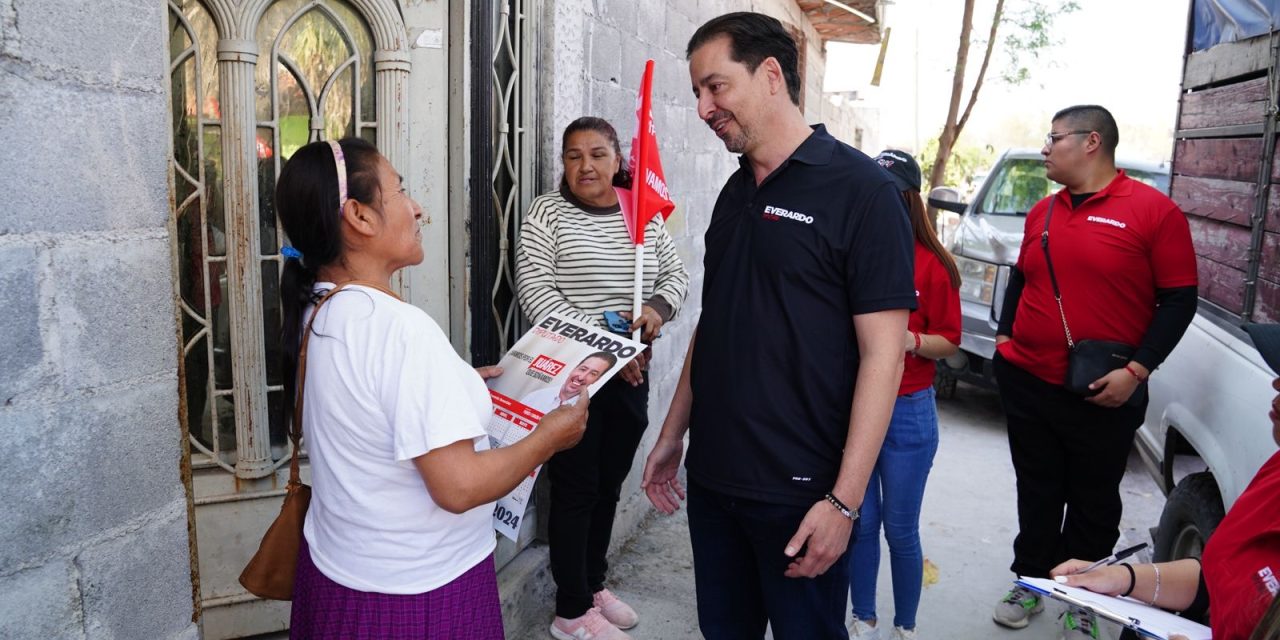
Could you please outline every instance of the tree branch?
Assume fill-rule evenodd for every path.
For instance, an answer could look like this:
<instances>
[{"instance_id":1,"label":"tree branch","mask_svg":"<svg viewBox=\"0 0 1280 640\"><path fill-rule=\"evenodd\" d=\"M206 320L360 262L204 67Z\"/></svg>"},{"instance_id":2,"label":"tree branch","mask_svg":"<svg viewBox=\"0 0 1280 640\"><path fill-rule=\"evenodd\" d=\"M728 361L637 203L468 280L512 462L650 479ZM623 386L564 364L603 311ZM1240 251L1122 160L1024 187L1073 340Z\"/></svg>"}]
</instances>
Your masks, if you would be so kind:
<instances>
[{"instance_id":1,"label":"tree branch","mask_svg":"<svg viewBox=\"0 0 1280 640\"><path fill-rule=\"evenodd\" d=\"M986 49L983 60L964 112L956 126L956 138L960 133L969 118L983 84L984 78L988 68L996 41L997 31L1002 19L1004 0L997 0L992 21Z\"/></svg>"},{"instance_id":2,"label":"tree branch","mask_svg":"<svg viewBox=\"0 0 1280 640\"><path fill-rule=\"evenodd\" d=\"M965 0L959 43L952 84L952 88L946 121L939 137L939 143L929 182L931 187L940 185L945 174L946 165L956 134L956 119L963 87L972 26L972 20L975 0Z\"/></svg>"}]
</instances>

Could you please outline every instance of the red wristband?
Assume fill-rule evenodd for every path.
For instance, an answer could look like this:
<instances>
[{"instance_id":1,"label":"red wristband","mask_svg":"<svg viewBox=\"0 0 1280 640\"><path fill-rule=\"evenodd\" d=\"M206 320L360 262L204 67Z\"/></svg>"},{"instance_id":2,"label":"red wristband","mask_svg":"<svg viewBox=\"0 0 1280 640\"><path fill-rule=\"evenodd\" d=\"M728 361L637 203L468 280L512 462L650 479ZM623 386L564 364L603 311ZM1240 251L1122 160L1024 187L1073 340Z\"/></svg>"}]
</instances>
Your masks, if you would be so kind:
<instances>
[{"instance_id":1,"label":"red wristband","mask_svg":"<svg viewBox=\"0 0 1280 640\"><path fill-rule=\"evenodd\" d=\"M1140 382L1145 382L1145 378L1142 377L1136 370L1132 368L1131 364L1125 364L1124 369Z\"/></svg>"},{"instance_id":2,"label":"red wristband","mask_svg":"<svg viewBox=\"0 0 1280 640\"><path fill-rule=\"evenodd\" d=\"M912 351L912 355L916 355L922 345L922 339L920 333L913 331L912 333L914 340L914 347Z\"/></svg>"}]
</instances>

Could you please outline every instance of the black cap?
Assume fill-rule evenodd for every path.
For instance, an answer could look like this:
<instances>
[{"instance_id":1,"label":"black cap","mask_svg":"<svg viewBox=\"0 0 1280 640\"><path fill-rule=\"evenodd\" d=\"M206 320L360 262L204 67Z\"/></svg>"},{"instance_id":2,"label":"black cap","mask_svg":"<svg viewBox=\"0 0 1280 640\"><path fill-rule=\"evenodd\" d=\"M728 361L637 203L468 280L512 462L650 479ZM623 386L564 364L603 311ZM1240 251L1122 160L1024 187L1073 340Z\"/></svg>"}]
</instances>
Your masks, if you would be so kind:
<instances>
[{"instance_id":1,"label":"black cap","mask_svg":"<svg viewBox=\"0 0 1280 640\"><path fill-rule=\"evenodd\" d=\"M877 156L876 160L891 176L902 191L920 191L922 181L920 167L912 155L900 150L886 149Z\"/></svg>"},{"instance_id":2,"label":"black cap","mask_svg":"<svg viewBox=\"0 0 1280 640\"><path fill-rule=\"evenodd\" d=\"M1280 373L1280 324L1256 324L1252 323L1242 326L1253 341L1255 347L1268 365L1275 372Z\"/></svg>"}]
</instances>

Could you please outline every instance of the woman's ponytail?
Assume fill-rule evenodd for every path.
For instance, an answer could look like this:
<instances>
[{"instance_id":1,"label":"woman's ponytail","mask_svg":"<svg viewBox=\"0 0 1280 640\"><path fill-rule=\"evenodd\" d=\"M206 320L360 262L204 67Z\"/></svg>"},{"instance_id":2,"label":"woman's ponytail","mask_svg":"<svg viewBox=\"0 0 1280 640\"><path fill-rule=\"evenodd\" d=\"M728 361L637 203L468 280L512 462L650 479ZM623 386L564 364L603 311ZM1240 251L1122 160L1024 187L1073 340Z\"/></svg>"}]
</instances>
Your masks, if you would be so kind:
<instances>
[{"instance_id":1,"label":"woman's ponytail","mask_svg":"<svg viewBox=\"0 0 1280 640\"><path fill-rule=\"evenodd\" d=\"M277 214L290 244L280 250L284 263L280 285L282 320L282 366L285 397L292 400L296 394L297 364L307 308L318 299L315 288L321 268L342 260L341 208L344 198L368 204L374 203L378 188L377 174L380 155L372 144L360 138L347 138L340 141L336 150L328 141L313 142L298 149L283 166L276 187L275 199ZM281 424L290 425L292 418L293 401L281 403Z\"/></svg>"}]
</instances>

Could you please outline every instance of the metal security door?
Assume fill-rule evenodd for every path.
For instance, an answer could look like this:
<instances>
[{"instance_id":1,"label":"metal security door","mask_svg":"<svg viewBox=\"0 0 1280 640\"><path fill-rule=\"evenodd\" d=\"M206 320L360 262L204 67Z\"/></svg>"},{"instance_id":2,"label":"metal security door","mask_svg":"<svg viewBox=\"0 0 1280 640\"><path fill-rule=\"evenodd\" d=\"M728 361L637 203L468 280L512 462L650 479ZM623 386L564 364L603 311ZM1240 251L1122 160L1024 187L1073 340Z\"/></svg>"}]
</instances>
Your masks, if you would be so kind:
<instances>
[{"instance_id":1,"label":"metal security door","mask_svg":"<svg viewBox=\"0 0 1280 640\"><path fill-rule=\"evenodd\" d=\"M535 0L500 0L487 6L475 6L472 29L472 57L485 63L475 74L488 82L477 82L472 104L474 122L472 168L475 183L483 185L471 193L471 259L472 271L470 351L473 363L495 363L528 327L516 299L514 272L514 249L520 222L536 194L536 84L534 76L538 9L541 5ZM500 569L533 540L539 529L537 497L527 508L519 541L515 543L499 536L495 560Z\"/></svg>"},{"instance_id":2,"label":"metal security door","mask_svg":"<svg viewBox=\"0 0 1280 640\"><path fill-rule=\"evenodd\" d=\"M174 156L171 160L174 250L181 347L182 426L189 450L194 569L193 591L206 639L230 638L282 630L288 626L289 603L263 601L241 589L237 575L255 551L262 534L279 511L291 449L284 432L279 299L280 247L283 241L271 200L280 166L299 147L314 140L358 136L374 141L394 164L404 159L407 142L401 134L406 117L402 96L409 69L404 27L396 3L376 0L251 0L244 3L169 1L170 85Z\"/></svg>"}]
</instances>

